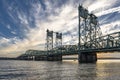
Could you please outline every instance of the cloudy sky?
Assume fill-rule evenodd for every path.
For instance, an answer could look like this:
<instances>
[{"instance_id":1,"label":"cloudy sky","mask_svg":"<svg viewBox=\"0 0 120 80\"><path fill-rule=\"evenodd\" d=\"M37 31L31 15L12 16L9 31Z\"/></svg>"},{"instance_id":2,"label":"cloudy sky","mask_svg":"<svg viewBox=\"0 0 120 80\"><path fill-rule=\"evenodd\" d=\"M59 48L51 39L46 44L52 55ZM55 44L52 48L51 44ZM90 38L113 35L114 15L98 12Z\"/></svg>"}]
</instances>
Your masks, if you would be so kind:
<instances>
[{"instance_id":1,"label":"cloudy sky","mask_svg":"<svg viewBox=\"0 0 120 80\"><path fill-rule=\"evenodd\" d=\"M11 57L20 55L21 54L25 52L26 50L31 49L39 50L43 50L45 46L44 47L46 36L46 31L47 29L55 31L62 32L63 34L63 44L77 44L78 28L78 5L81 4L86 8L88 9L90 13L94 13L98 18L100 27L103 33L104 34L108 34L113 32L120 31L120 0L0 0L0 57L3 56Z\"/></svg>"}]
</instances>

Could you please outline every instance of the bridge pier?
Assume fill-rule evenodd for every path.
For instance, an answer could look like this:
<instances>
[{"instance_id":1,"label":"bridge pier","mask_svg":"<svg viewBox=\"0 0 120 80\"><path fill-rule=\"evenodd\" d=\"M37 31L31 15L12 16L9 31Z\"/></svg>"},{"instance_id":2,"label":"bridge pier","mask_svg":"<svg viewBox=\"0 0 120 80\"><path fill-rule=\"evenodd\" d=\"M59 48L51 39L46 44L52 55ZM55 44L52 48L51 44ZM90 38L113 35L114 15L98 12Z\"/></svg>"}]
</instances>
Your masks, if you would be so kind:
<instances>
[{"instance_id":1,"label":"bridge pier","mask_svg":"<svg viewBox=\"0 0 120 80\"><path fill-rule=\"evenodd\" d=\"M47 60L47 57L45 56L35 56L34 60L39 61L43 61Z\"/></svg>"},{"instance_id":2,"label":"bridge pier","mask_svg":"<svg viewBox=\"0 0 120 80\"><path fill-rule=\"evenodd\" d=\"M78 57L78 61L81 63L95 63L97 60L97 54L95 53L81 52L83 53L80 53Z\"/></svg>"},{"instance_id":3,"label":"bridge pier","mask_svg":"<svg viewBox=\"0 0 120 80\"><path fill-rule=\"evenodd\" d=\"M36 56L35 55L34 60L39 61L62 61L62 55L49 55L47 56Z\"/></svg>"},{"instance_id":4,"label":"bridge pier","mask_svg":"<svg viewBox=\"0 0 120 80\"><path fill-rule=\"evenodd\" d=\"M48 56L47 57L47 61L62 61L62 55L50 55Z\"/></svg>"}]
</instances>

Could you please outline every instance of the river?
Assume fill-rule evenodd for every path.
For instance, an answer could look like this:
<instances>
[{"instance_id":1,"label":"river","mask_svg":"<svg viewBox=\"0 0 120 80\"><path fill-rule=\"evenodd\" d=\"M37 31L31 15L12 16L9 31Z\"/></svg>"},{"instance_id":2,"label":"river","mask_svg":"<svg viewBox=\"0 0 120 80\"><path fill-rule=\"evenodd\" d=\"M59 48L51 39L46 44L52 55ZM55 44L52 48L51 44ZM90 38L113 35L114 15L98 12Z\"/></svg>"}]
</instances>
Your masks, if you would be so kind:
<instances>
[{"instance_id":1,"label":"river","mask_svg":"<svg viewBox=\"0 0 120 80\"><path fill-rule=\"evenodd\" d=\"M0 60L0 80L120 80L120 60L98 60L97 63L91 64L92 63L84 64L80 64L76 61L64 61L60 62L54 61L55 62L47 61L28 61L10 60Z\"/></svg>"}]
</instances>

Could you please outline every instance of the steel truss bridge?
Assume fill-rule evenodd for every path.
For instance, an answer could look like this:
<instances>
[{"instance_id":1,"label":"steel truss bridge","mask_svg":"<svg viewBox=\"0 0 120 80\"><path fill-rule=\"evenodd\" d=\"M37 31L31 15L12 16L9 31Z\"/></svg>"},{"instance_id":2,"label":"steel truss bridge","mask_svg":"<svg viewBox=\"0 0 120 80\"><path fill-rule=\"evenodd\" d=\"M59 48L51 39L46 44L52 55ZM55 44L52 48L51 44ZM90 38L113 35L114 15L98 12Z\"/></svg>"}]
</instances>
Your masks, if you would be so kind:
<instances>
[{"instance_id":1,"label":"steel truss bridge","mask_svg":"<svg viewBox=\"0 0 120 80\"><path fill-rule=\"evenodd\" d=\"M62 33L51 31L47 30L47 33L46 38L47 36L46 43L46 50L44 51L34 50L30 50L26 51L26 53L22 55L20 57L22 56L23 58L30 59L34 57L35 57L36 60L50 60L54 61L58 60L58 61L62 60L62 55L71 55L78 54L79 58L78 56L79 60L78 61L82 63L90 62L95 62L97 61L97 57L96 53L99 52L107 52L116 51L120 51L120 32L117 32L106 35L102 35L101 28L100 30L99 24L97 18L94 14L89 13L87 9L84 8L80 5L79 4L78 11L78 16L79 22L78 31L79 29L78 36L79 36L78 40L78 44L72 45L62 45ZM54 42L54 35L56 36Z\"/></svg>"}]
</instances>

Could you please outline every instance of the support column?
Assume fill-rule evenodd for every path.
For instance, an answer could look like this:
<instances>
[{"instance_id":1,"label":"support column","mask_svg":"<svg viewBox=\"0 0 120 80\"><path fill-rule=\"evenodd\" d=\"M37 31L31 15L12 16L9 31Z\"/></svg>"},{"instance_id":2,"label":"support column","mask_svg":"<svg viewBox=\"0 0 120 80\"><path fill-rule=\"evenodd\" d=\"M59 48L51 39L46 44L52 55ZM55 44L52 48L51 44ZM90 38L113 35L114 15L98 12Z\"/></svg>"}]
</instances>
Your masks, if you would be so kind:
<instances>
[{"instance_id":1,"label":"support column","mask_svg":"<svg viewBox=\"0 0 120 80\"><path fill-rule=\"evenodd\" d=\"M35 56L34 60L39 61L62 61L62 55L50 55L46 56Z\"/></svg>"},{"instance_id":2,"label":"support column","mask_svg":"<svg viewBox=\"0 0 120 80\"><path fill-rule=\"evenodd\" d=\"M47 61L62 61L62 55L50 55L47 57Z\"/></svg>"},{"instance_id":3,"label":"support column","mask_svg":"<svg viewBox=\"0 0 120 80\"><path fill-rule=\"evenodd\" d=\"M97 60L97 54L96 53L92 53L84 52L85 53L80 53L78 57L80 59L78 59L80 63L95 63Z\"/></svg>"},{"instance_id":4,"label":"support column","mask_svg":"<svg viewBox=\"0 0 120 80\"><path fill-rule=\"evenodd\" d=\"M47 60L47 56L35 56L34 60L39 61L46 61Z\"/></svg>"}]
</instances>

